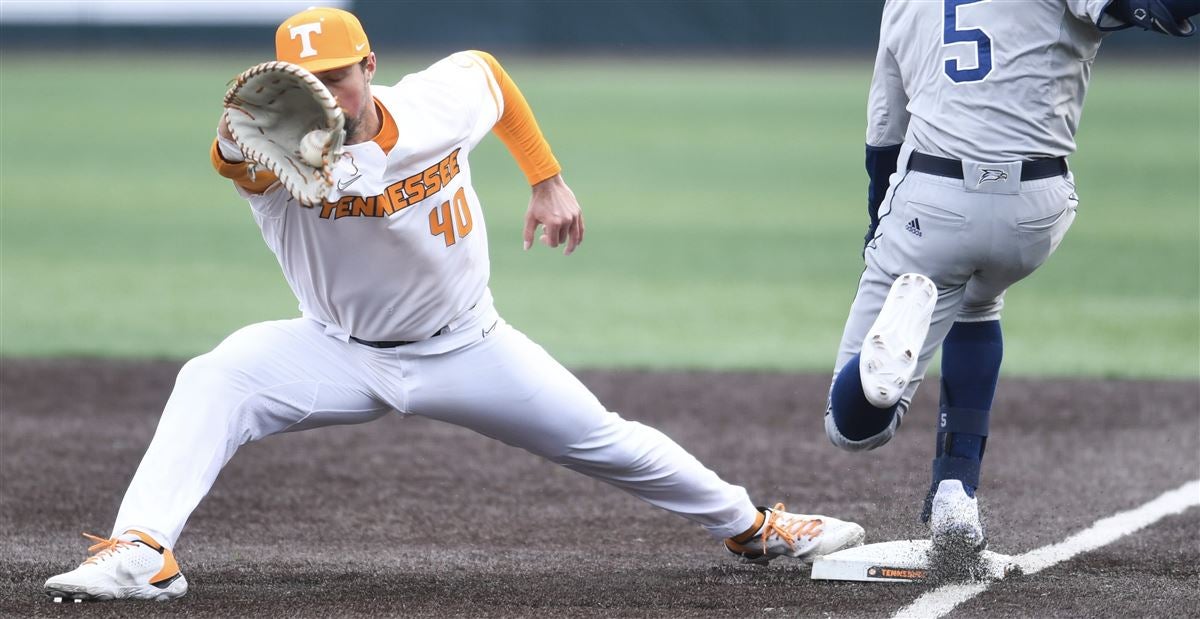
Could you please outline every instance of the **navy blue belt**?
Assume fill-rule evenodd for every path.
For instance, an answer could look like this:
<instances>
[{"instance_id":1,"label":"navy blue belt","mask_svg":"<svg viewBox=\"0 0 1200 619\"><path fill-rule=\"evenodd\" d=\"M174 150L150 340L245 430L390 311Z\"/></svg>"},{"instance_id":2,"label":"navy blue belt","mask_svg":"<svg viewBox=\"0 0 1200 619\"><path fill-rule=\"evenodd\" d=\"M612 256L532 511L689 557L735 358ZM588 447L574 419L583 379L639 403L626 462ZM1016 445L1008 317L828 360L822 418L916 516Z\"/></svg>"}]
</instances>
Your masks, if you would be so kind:
<instances>
[{"instance_id":1,"label":"navy blue belt","mask_svg":"<svg viewBox=\"0 0 1200 619\"><path fill-rule=\"evenodd\" d=\"M939 157L917 152L913 152L910 157L908 165L909 170L950 178L964 179L962 161ZM1029 181L1065 175L1069 171L1064 157L1029 160L1022 162L1021 181Z\"/></svg>"}]
</instances>

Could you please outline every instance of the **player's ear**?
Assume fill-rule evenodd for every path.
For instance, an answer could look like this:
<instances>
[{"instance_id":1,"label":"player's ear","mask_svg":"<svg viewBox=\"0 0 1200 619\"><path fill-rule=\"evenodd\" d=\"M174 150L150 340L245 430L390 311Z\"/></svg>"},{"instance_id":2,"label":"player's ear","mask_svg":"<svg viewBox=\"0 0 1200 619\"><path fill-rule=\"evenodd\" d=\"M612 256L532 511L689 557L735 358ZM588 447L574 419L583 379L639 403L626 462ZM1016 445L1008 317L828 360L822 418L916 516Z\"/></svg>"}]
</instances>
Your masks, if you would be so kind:
<instances>
[{"instance_id":1,"label":"player's ear","mask_svg":"<svg viewBox=\"0 0 1200 619\"><path fill-rule=\"evenodd\" d=\"M367 83L370 83L376 70L376 57L374 52L370 52L366 58L361 63Z\"/></svg>"}]
</instances>

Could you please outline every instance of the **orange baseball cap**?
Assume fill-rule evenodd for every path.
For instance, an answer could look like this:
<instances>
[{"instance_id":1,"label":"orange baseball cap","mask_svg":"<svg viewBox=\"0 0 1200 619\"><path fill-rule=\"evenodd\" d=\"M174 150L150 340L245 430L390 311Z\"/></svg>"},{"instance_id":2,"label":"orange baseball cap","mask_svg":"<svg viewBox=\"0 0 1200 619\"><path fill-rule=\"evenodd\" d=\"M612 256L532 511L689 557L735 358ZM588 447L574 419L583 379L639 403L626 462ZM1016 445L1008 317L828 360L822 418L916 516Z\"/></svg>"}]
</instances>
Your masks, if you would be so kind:
<instances>
[{"instance_id":1,"label":"orange baseball cap","mask_svg":"<svg viewBox=\"0 0 1200 619\"><path fill-rule=\"evenodd\" d=\"M335 8L310 8L287 19L279 27L276 34L276 46L277 60L296 64L314 73L336 69L358 63L371 52L368 39L358 19L351 13Z\"/></svg>"}]
</instances>

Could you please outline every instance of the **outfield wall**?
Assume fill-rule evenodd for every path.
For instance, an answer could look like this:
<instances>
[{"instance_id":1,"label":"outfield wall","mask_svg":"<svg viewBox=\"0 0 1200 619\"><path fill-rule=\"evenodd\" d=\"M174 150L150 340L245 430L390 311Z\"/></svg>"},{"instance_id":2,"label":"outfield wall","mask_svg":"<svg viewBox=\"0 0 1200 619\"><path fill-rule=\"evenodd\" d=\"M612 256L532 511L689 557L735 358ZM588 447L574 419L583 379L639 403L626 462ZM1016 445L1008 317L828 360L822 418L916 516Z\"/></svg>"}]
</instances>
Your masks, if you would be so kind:
<instances>
[{"instance_id":1,"label":"outfield wall","mask_svg":"<svg viewBox=\"0 0 1200 619\"><path fill-rule=\"evenodd\" d=\"M427 53L446 52L467 48L484 48L498 53L709 54L843 54L868 58L876 43L882 2L877 0L609 0L557 1L536 0L388 1L350 1L310 3L344 6L359 14L376 50L420 50ZM308 2L257 2L223 3L188 1L139 3L121 2L16 2L0 3L0 49L36 51L90 51L99 48L147 48L163 52L181 49L204 51L270 49L273 24ZM1137 30L1111 37L1104 49L1134 53L1195 55L1200 46L1196 40L1181 42Z\"/></svg>"}]
</instances>

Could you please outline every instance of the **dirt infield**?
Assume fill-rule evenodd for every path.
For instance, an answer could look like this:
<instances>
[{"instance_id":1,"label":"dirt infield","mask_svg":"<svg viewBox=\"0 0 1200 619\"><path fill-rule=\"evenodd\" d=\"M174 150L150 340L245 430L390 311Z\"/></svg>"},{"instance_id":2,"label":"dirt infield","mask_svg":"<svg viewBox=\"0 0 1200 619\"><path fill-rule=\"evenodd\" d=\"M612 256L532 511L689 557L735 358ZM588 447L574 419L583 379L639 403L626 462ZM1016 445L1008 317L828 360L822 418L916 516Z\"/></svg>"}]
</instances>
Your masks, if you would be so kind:
<instances>
[{"instance_id":1,"label":"dirt infield","mask_svg":"<svg viewBox=\"0 0 1200 619\"><path fill-rule=\"evenodd\" d=\"M107 534L123 492L152 434L180 364L163 362L33 361L3 359L0 370L0 614L15 616L429 616L890 616L929 588L921 585L810 582L806 566L779 560L766 568L739 565L699 528L597 482L453 426L393 416L368 424L279 436L241 448L191 520L175 550L192 589L184 599L166 605L134 602L56 605L43 596L40 585L50 575L77 565L87 546L79 531ZM894 442L870 454L840 453L823 436L821 418L827 375L583 372L579 375L611 409L665 431L728 480L743 485L760 502L784 501L792 511L823 512L863 523L870 542L924 537L917 515L928 480L936 389L925 389ZM1114 512L1128 510L1200 476L1200 382L1042 381L1004 379L995 407L980 497L994 550L1013 554L1052 544ZM1194 509L1033 576L1003 581L954 611L957 617L1048 617L1200 616L1200 510Z\"/></svg>"}]
</instances>

